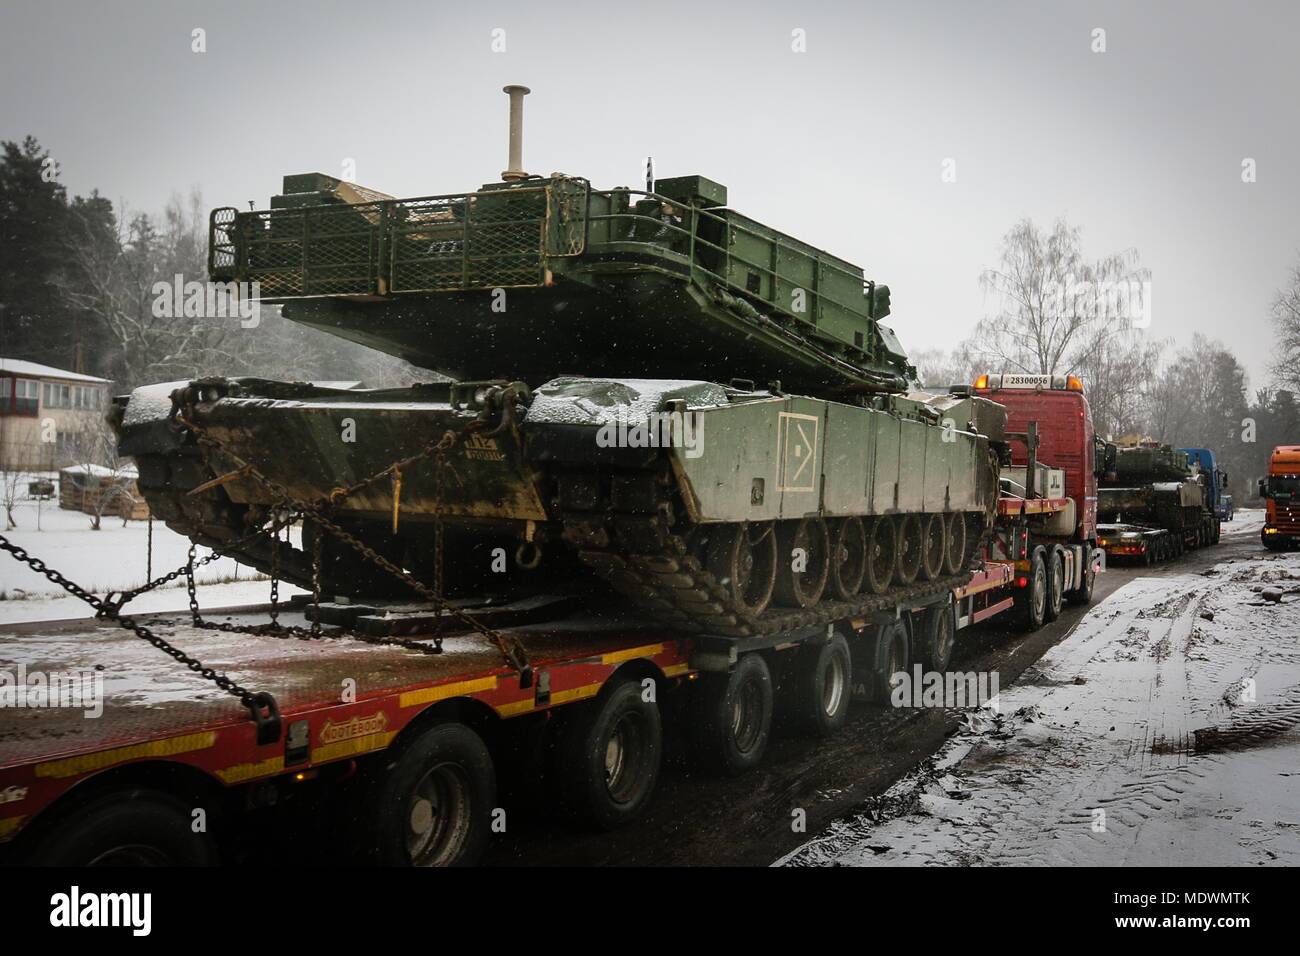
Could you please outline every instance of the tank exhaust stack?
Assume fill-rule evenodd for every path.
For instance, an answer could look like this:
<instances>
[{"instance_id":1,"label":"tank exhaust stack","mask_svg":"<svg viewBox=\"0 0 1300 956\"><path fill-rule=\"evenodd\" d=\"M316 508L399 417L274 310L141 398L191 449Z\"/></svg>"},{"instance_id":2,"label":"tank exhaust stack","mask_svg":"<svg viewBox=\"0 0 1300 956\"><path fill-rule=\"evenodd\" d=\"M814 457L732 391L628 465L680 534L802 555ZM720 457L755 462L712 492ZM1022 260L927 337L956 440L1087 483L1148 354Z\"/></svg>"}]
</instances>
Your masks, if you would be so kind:
<instances>
[{"instance_id":1,"label":"tank exhaust stack","mask_svg":"<svg viewBox=\"0 0 1300 956\"><path fill-rule=\"evenodd\" d=\"M507 85L502 90L510 96L509 124L509 147L508 168L501 174L501 178L506 181L522 180L528 178L528 174L523 170L522 163L523 115L523 98L531 91L527 87L520 85Z\"/></svg>"}]
</instances>

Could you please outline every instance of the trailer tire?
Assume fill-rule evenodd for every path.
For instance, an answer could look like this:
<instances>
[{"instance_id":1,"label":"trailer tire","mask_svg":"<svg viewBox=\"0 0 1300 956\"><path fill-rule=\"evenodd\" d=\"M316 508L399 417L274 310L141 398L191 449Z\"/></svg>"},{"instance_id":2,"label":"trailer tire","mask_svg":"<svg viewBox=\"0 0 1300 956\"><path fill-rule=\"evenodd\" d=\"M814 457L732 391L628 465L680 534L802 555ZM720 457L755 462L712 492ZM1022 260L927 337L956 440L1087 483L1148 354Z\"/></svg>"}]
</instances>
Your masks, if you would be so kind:
<instances>
[{"instance_id":1,"label":"trailer tire","mask_svg":"<svg viewBox=\"0 0 1300 956\"><path fill-rule=\"evenodd\" d=\"M842 728L847 721L853 681L852 660L849 644L842 634L836 633L828 643L816 646L806 646L801 653L803 657L795 691L802 711L802 723L808 731L818 736L829 736Z\"/></svg>"},{"instance_id":2,"label":"trailer tire","mask_svg":"<svg viewBox=\"0 0 1300 956\"><path fill-rule=\"evenodd\" d=\"M1045 612L1045 621L1050 622L1058 619L1062 610L1064 591L1064 557L1061 550L1058 546L1054 546L1047 551L1048 588Z\"/></svg>"},{"instance_id":3,"label":"trailer tire","mask_svg":"<svg viewBox=\"0 0 1300 956\"><path fill-rule=\"evenodd\" d=\"M761 763L770 737L773 709L773 682L768 666L760 654L751 652L742 656L729 674L706 674L696 689L696 711L692 739L697 760L709 770L736 777Z\"/></svg>"},{"instance_id":4,"label":"trailer tire","mask_svg":"<svg viewBox=\"0 0 1300 956\"><path fill-rule=\"evenodd\" d=\"M216 864L216 852L208 834L192 832L192 807L160 790L121 787L107 791L59 821L56 826L25 860L32 865L71 867L100 866L204 866Z\"/></svg>"},{"instance_id":5,"label":"trailer tire","mask_svg":"<svg viewBox=\"0 0 1300 956\"><path fill-rule=\"evenodd\" d=\"M1091 603L1093 599L1097 571L1092 559L1094 552L1101 549L1090 548L1085 544L1082 551L1082 558L1084 566L1081 578L1081 587L1067 593L1066 598L1072 605L1086 605Z\"/></svg>"},{"instance_id":6,"label":"trailer tire","mask_svg":"<svg viewBox=\"0 0 1300 956\"><path fill-rule=\"evenodd\" d=\"M948 670L955 646L955 609L950 602L924 610L921 616L914 657L922 664L925 671L943 673Z\"/></svg>"},{"instance_id":7,"label":"trailer tire","mask_svg":"<svg viewBox=\"0 0 1300 956\"><path fill-rule=\"evenodd\" d=\"M894 675L905 672L911 656L910 641L906 627L901 620L878 627L874 646L874 658L872 662L870 688L872 701L881 705L890 705L894 684Z\"/></svg>"},{"instance_id":8,"label":"trailer tire","mask_svg":"<svg viewBox=\"0 0 1300 956\"><path fill-rule=\"evenodd\" d=\"M611 830L634 821L644 810L654 793L662 762L663 744L661 715L657 703L645 701L639 681L623 679L608 687L593 701L578 706L563 731L559 748L559 779L564 805L581 819L603 830Z\"/></svg>"},{"instance_id":9,"label":"trailer tire","mask_svg":"<svg viewBox=\"0 0 1300 956\"><path fill-rule=\"evenodd\" d=\"M1047 601L1047 572L1043 549L1040 545L1033 550L1030 562L1027 585L1017 589L1014 599L1015 609L1015 618L1018 628L1024 632L1033 632L1041 628L1045 620L1045 612Z\"/></svg>"},{"instance_id":10,"label":"trailer tire","mask_svg":"<svg viewBox=\"0 0 1300 956\"><path fill-rule=\"evenodd\" d=\"M384 866L472 866L484 852L490 835L491 815L496 803L496 779L491 757L479 734L466 725L454 721L432 725L372 765L371 790L361 811L374 860Z\"/></svg>"}]
</instances>

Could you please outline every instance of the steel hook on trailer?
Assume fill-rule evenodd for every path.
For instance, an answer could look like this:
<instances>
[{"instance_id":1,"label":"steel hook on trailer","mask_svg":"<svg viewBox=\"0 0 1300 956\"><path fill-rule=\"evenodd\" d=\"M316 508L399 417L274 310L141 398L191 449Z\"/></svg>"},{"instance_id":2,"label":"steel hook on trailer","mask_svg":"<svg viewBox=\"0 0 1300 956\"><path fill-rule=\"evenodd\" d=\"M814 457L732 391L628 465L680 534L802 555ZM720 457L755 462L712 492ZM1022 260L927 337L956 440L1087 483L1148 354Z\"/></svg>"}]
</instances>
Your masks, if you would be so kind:
<instances>
[{"instance_id":1,"label":"steel hook on trailer","mask_svg":"<svg viewBox=\"0 0 1300 956\"><path fill-rule=\"evenodd\" d=\"M281 718L277 703L273 695L265 691L252 694L246 702L255 725L256 741L259 746L279 742L281 735Z\"/></svg>"},{"instance_id":2,"label":"steel hook on trailer","mask_svg":"<svg viewBox=\"0 0 1300 956\"><path fill-rule=\"evenodd\" d=\"M540 565L543 554L542 548L536 542L528 541L523 541L516 547L515 558L516 563L522 570L534 570Z\"/></svg>"}]
</instances>

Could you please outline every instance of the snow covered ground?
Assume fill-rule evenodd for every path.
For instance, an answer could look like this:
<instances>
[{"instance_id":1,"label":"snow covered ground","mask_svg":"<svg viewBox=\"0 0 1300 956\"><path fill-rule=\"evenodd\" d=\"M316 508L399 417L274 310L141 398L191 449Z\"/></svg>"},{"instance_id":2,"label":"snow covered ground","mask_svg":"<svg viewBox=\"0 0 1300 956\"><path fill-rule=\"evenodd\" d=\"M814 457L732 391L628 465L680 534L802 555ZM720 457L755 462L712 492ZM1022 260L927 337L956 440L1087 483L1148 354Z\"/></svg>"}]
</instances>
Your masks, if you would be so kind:
<instances>
[{"instance_id":1,"label":"snow covered ground","mask_svg":"<svg viewBox=\"0 0 1300 956\"><path fill-rule=\"evenodd\" d=\"M1199 573L1179 573L1176 566L1129 581L1091 611L1065 640L1042 657L1013 687L1003 689L996 710L967 711L962 729L935 755L853 817L839 822L779 862L788 865L1300 865L1300 554L1273 554L1257 544L1262 515L1256 510L1224 526L1227 542L1239 541L1238 556ZM1280 601L1265 599L1264 590L1282 591Z\"/></svg>"},{"instance_id":2,"label":"snow covered ground","mask_svg":"<svg viewBox=\"0 0 1300 956\"><path fill-rule=\"evenodd\" d=\"M83 587L101 596L106 592L127 590L145 583L148 533L146 521L123 522L119 517L105 516L98 531L90 530L91 516L59 508L57 501L22 500L14 510L18 528L4 533L6 537ZM6 554L0 554L0 624L94 616L93 609ZM202 606L213 607L263 603L268 599L269 581L253 569L223 557L197 571ZM185 564L189 541L156 521L153 528L153 577L158 576ZM141 597L128 606L131 611L172 611L189 607L183 578ZM299 593L297 589L282 584L282 596ZM199 547L199 559L210 552Z\"/></svg>"}]
</instances>

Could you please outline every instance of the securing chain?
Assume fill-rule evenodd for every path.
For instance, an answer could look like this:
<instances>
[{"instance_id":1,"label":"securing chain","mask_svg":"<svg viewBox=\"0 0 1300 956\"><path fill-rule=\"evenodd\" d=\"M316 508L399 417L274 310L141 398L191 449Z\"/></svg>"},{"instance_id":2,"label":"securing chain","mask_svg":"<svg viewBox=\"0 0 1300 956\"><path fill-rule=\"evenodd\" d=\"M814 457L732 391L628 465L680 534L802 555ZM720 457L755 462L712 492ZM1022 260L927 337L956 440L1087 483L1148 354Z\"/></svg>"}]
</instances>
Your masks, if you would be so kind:
<instances>
[{"instance_id":1,"label":"securing chain","mask_svg":"<svg viewBox=\"0 0 1300 956\"><path fill-rule=\"evenodd\" d=\"M262 473L257 467L226 447L204 428L178 412L174 419L193 434L198 442L216 450L236 463L239 476L251 478L266 488L282 507L296 511L350 547L371 563L398 579L435 606L440 612L432 649L427 645L388 639L384 642L418 646L428 653L440 653L442 649L442 618L454 617L471 630L491 641L510 665L520 673L525 687L531 683L531 664L525 650L518 640L486 626L445 599L442 594L442 534L438 527L443 509L441 484L443 467L438 467L435 479L439 484L435 513L435 588L431 588L345 530L328 515L327 509L386 476L431 457L445 465L445 453L470 433L484 428L486 423L482 418L473 420L460 430L447 430L439 439L430 442L417 453L400 460L348 487L335 489L321 499L311 503L294 498L286 487ZM499 428L510 418L503 410L503 421ZM504 408L513 407L506 401Z\"/></svg>"},{"instance_id":2,"label":"securing chain","mask_svg":"<svg viewBox=\"0 0 1300 956\"><path fill-rule=\"evenodd\" d=\"M0 534L0 548L34 571L95 609L98 617L108 619L165 653L187 668L236 698L258 718L268 699L268 695L255 693L245 688L232 679L204 665L197 659L187 654L133 619L120 615L120 605L100 599L47 565L40 559L29 554L25 549Z\"/></svg>"}]
</instances>

